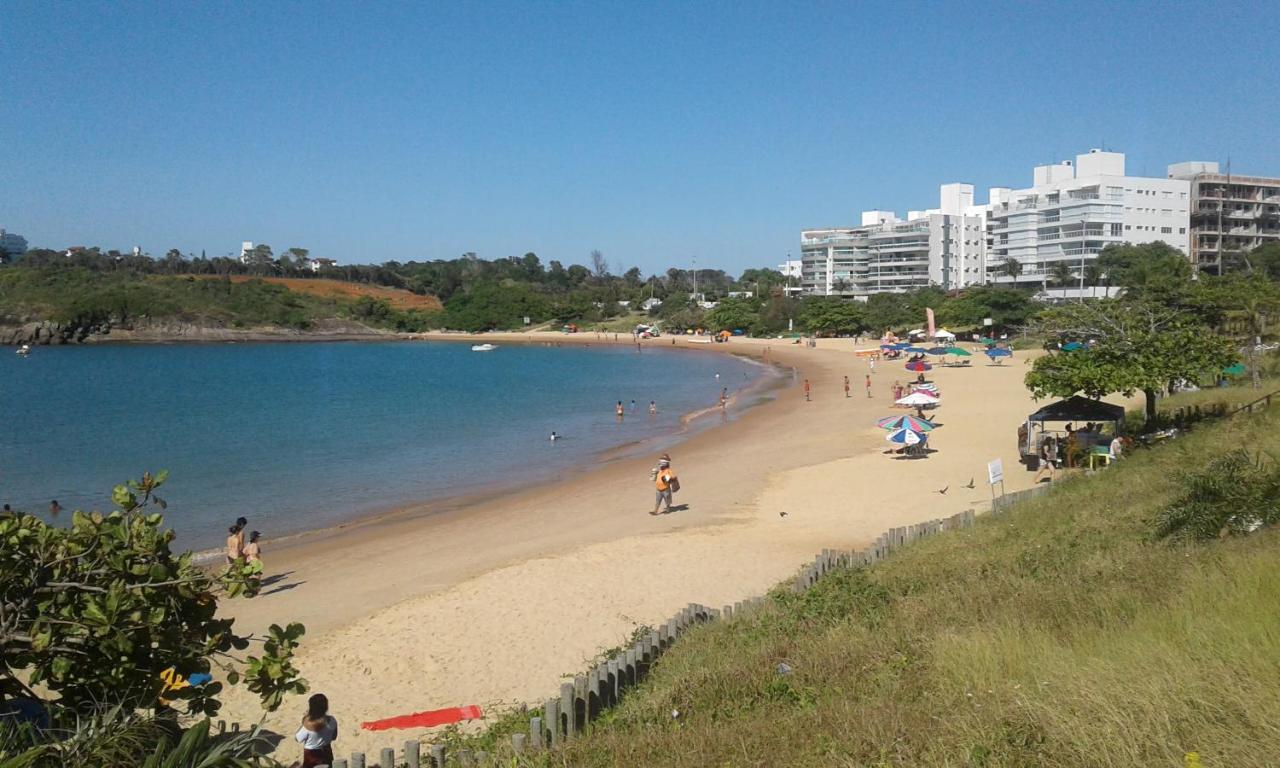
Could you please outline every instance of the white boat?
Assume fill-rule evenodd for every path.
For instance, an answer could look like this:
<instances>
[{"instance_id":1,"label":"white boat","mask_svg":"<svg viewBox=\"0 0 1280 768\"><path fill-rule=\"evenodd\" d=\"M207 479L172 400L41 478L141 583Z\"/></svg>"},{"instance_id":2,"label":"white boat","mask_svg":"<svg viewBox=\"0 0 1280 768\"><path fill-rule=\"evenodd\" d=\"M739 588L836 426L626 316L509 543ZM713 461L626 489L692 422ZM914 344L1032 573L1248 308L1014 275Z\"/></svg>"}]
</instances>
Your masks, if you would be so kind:
<instances>
[{"instance_id":1,"label":"white boat","mask_svg":"<svg viewBox=\"0 0 1280 768\"><path fill-rule=\"evenodd\" d=\"M493 344L486 343L484 344L474 345L471 347L471 351L476 352L484 352L496 350L497 346Z\"/></svg>"},{"instance_id":2,"label":"white boat","mask_svg":"<svg viewBox=\"0 0 1280 768\"><path fill-rule=\"evenodd\" d=\"M16 354L20 356L27 357L30 353L31 349L29 344L23 344L16 350Z\"/></svg>"}]
</instances>

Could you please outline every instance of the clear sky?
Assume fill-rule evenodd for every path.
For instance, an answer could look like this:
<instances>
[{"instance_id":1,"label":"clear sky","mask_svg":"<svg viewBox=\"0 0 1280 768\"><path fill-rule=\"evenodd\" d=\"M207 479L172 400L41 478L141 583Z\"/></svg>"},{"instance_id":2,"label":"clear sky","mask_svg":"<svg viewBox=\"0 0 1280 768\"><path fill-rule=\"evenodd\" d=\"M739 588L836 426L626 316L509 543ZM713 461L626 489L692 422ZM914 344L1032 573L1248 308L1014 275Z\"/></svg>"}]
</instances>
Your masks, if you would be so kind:
<instances>
[{"instance_id":1,"label":"clear sky","mask_svg":"<svg viewBox=\"0 0 1280 768\"><path fill-rule=\"evenodd\" d=\"M585 262L591 249L601 249L617 271L636 264L648 272L691 263L731 270L774 264L797 250L801 228L852 225L861 209L921 209L937 205L938 183L973 182L983 203L987 186L1029 186L1032 165L1069 158L1096 145L1127 153L1129 173L1161 176L1171 161L1232 159L1233 172L1280 176L1280 67L1275 58L1280 12L1274 2L966 3L533 2L529 3L0 2L0 225L40 246L94 245L226 255L244 240L301 248L345 262L451 258L471 250L488 259L534 251L546 261Z\"/></svg>"}]
</instances>

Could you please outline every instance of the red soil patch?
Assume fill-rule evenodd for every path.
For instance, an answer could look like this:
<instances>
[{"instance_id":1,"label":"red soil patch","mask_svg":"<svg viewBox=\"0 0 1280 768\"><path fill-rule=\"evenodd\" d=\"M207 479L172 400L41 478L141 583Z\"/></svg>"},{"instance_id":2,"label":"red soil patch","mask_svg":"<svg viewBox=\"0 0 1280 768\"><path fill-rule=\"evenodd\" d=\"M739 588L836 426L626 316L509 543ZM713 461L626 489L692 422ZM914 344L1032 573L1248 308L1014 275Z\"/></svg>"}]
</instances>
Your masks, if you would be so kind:
<instances>
[{"instance_id":1,"label":"red soil patch","mask_svg":"<svg viewBox=\"0 0 1280 768\"><path fill-rule=\"evenodd\" d=\"M387 301L394 309L401 310L442 311L442 304L436 297L420 295L404 290L381 286L328 279L315 279L268 277L257 277L242 275L229 276L233 282L244 282L256 279L284 286L295 292L333 299L354 299L364 296Z\"/></svg>"}]
</instances>

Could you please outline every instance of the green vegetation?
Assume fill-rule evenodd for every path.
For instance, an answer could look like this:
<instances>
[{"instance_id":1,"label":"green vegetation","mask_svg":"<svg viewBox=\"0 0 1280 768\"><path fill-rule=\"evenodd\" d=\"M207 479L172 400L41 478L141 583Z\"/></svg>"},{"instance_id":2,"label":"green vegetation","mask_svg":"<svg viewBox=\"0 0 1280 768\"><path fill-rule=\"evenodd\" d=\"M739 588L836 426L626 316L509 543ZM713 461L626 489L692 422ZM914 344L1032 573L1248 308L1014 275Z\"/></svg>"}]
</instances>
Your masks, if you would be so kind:
<instances>
[{"instance_id":1,"label":"green vegetation","mask_svg":"<svg viewBox=\"0 0 1280 768\"><path fill-rule=\"evenodd\" d=\"M291 663L303 626L271 627L259 654L237 659L253 638L235 633L232 619L217 618L219 595L253 594L260 568L229 568L216 577L193 565L191 553L171 553L172 530L163 528L163 499L156 495L166 478L162 473L115 487L112 498L118 509L108 514L73 512L70 527L53 526L28 513L6 512L0 518L0 702L20 702L43 713L50 726L40 732L0 720L0 765L23 765L168 766L168 762L143 763L148 754L168 754L159 744L205 744L207 734L178 730L178 706L189 715L213 715L220 707L221 683L174 687L164 677L175 672L182 679L221 666L230 685L243 681L269 711L278 708L285 695L305 692L307 686ZM108 749L111 760L69 760L83 749ZM246 661L243 674L235 668L239 661Z\"/></svg>"},{"instance_id":2,"label":"green vegetation","mask_svg":"<svg viewBox=\"0 0 1280 768\"><path fill-rule=\"evenodd\" d=\"M1253 465L1225 471L1241 445L1266 453L1280 453L1280 416L1275 411L1209 424L1161 448L1138 451L1104 473L1073 479L997 518L980 518L977 527L926 539L871 567L837 572L801 596L778 587L765 609L746 617L694 629L657 663L649 679L562 751L535 756L520 765L629 766L1040 766L1183 766L1245 768L1271 766L1280 747L1280 634L1275 631L1274 595L1280 588L1280 535L1270 526L1247 536L1229 525L1227 538L1158 538L1191 497L1200 511L1222 513L1241 497L1200 488L1207 467L1229 472L1237 484L1274 504L1274 474L1255 478Z\"/></svg>"}]
</instances>

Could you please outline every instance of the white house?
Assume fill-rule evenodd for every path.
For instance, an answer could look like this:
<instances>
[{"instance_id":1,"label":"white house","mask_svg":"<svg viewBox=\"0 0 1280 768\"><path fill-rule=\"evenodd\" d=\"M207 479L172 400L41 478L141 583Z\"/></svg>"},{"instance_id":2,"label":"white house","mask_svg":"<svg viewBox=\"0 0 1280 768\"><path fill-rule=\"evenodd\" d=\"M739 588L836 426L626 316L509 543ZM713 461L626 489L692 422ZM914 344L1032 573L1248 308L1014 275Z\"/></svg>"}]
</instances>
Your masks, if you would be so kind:
<instances>
[{"instance_id":1,"label":"white house","mask_svg":"<svg viewBox=\"0 0 1280 768\"><path fill-rule=\"evenodd\" d=\"M327 258L316 258L307 260L310 270L317 273L327 268L331 268L337 265L336 260Z\"/></svg>"},{"instance_id":2,"label":"white house","mask_svg":"<svg viewBox=\"0 0 1280 768\"><path fill-rule=\"evenodd\" d=\"M640 307L643 311L648 312L662 306L663 301L654 297L646 298L641 304Z\"/></svg>"}]
</instances>

